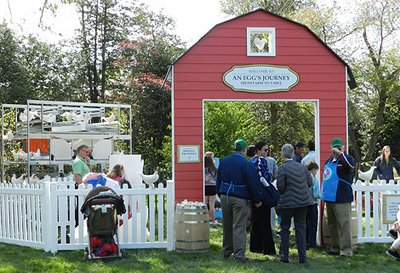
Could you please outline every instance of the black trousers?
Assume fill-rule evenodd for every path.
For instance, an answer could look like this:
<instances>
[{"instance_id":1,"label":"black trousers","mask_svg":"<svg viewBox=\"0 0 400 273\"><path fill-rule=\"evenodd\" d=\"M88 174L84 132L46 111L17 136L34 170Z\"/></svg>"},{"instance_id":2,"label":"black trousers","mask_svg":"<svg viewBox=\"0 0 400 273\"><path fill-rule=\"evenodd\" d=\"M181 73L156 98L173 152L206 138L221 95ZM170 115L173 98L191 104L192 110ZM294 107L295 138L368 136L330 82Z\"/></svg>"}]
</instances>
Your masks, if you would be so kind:
<instances>
[{"instance_id":1,"label":"black trousers","mask_svg":"<svg viewBox=\"0 0 400 273\"><path fill-rule=\"evenodd\" d=\"M289 230L291 223L292 216L294 219L296 240L297 249L298 249L299 262L306 262L306 218L308 207L305 207L291 208L285 209L281 209L281 215L282 219L281 224L281 233L280 231L281 239L280 252L283 260L288 260L289 244L289 234L290 236Z\"/></svg>"},{"instance_id":2,"label":"black trousers","mask_svg":"<svg viewBox=\"0 0 400 273\"><path fill-rule=\"evenodd\" d=\"M276 253L271 227L271 208L264 205L264 203L261 207L257 208L252 204L251 208L252 218L250 236L250 252L262 253L266 255L275 255Z\"/></svg>"},{"instance_id":3,"label":"black trousers","mask_svg":"<svg viewBox=\"0 0 400 273\"><path fill-rule=\"evenodd\" d=\"M310 206L309 206L307 211L307 215L306 219L307 223L307 238L306 243L307 241L307 247L312 248L316 248L316 237L317 233L318 217L318 204L314 204Z\"/></svg>"}]
</instances>

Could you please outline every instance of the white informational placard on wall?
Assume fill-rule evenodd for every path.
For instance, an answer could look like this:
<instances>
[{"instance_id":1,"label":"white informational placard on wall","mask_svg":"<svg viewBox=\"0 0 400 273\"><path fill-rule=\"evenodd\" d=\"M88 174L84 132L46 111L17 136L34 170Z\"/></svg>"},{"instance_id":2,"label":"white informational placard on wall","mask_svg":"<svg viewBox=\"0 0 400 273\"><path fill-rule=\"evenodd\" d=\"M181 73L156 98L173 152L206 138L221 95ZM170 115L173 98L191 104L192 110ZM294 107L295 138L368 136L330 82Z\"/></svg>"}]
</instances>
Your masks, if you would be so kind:
<instances>
[{"instance_id":1,"label":"white informational placard on wall","mask_svg":"<svg viewBox=\"0 0 400 273\"><path fill-rule=\"evenodd\" d=\"M200 145L178 145L177 149L178 163L196 163L200 162Z\"/></svg>"},{"instance_id":2,"label":"white informational placard on wall","mask_svg":"<svg viewBox=\"0 0 400 273\"><path fill-rule=\"evenodd\" d=\"M397 213L399 211L400 199L400 194L383 194L383 223L387 224L391 224L396 221Z\"/></svg>"}]
</instances>

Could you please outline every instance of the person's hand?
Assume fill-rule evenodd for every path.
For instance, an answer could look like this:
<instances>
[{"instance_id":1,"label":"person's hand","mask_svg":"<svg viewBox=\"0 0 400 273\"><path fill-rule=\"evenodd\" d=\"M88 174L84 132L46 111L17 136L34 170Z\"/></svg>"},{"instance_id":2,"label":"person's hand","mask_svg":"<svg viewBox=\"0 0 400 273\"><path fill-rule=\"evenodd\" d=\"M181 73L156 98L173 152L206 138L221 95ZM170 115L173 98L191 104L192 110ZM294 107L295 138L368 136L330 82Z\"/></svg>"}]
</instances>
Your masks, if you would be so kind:
<instances>
[{"instance_id":1,"label":"person's hand","mask_svg":"<svg viewBox=\"0 0 400 273\"><path fill-rule=\"evenodd\" d=\"M332 154L337 157L341 154L341 150L339 148L335 147L333 148L332 149Z\"/></svg>"},{"instance_id":2,"label":"person's hand","mask_svg":"<svg viewBox=\"0 0 400 273\"><path fill-rule=\"evenodd\" d=\"M255 203L255 207L257 208L261 207L262 203L263 202L257 202L259 203Z\"/></svg>"}]
</instances>

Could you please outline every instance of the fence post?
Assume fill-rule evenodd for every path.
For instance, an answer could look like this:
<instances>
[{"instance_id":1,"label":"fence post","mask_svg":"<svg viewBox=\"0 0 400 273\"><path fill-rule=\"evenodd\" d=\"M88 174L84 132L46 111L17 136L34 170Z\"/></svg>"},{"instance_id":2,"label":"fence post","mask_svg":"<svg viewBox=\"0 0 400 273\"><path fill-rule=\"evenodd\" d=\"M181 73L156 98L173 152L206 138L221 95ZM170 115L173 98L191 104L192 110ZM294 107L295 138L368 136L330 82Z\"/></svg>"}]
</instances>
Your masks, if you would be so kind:
<instances>
[{"instance_id":1,"label":"fence post","mask_svg":"<svg viewBox=\"0 0 400 273\"><path fill-rule=\"evenodd\" d=\"M57 209L56 198L56 192L57 184L56 182L52 182L50 176L44 176L44 182L43 207L41 212L42 224L42 232L43 240L45 244L45 251L53 253L53 254L57 252L57 225L55 224L56 218Z\"/></svg>"},{"instance_id":2,"label":"fence post","mask_svg":"<svg viewBox=\"0 0 400 273\"><path fill-rule=\"evenodd\" d=\"M174 218L175 212L174 203L175 205L174 185L173 180L167 180L167 232L167 250L170 251L174 250Z\"/></svg>"}]
</instances>

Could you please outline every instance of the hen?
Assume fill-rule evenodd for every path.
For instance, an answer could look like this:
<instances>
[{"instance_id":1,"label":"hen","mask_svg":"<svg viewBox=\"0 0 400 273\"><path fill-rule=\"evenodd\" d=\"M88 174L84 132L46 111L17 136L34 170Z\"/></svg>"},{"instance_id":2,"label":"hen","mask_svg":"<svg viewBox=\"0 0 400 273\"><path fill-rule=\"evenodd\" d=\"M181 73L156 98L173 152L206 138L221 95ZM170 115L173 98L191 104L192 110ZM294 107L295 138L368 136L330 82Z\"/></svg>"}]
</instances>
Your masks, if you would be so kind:
<instances>
[{"instance_id":1,"label":"hen","mask_svg":"<svg viewBox=\"0 0 400 273\"><path fill-rule=\"evenodd\" d=\"M376 166L372 166L368 171L364 172L363 172L360 170L358 170L358 175L359 179L366 181L370 181L373 175L374 171L376 168Z\"/></svg>"},{"instance_id":2,"label":"hen","mask_svg":"<svg viewBox=\"0 0 400 273\"><path fill-rule=\"evenodd\" d=\"M139 172L138 173L141 177L143 181L153 189L155 188L154 183L158 181L159 177L158 172L156 171L151 175L145 175Z\"/></svg>"}]
</instances>

